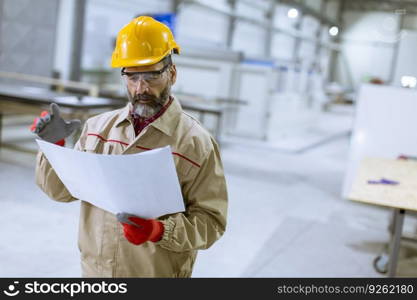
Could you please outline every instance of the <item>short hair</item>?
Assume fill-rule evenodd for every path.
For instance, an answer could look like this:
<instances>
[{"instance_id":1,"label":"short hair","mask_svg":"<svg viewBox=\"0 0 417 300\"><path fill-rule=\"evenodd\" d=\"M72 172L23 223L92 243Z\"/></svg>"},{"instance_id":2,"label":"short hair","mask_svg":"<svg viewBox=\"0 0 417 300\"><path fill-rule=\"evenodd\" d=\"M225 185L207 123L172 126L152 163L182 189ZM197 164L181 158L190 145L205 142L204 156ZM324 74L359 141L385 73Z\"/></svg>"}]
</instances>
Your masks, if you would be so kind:
<instances>
[{"instance_id":1,"label":"short hair","mask_svg":"<svg viewBox=\"0 0 417 300\"><path fill-rule=\"evenodd\" d=\"M161 60L158 62L162 62L164 67L168 65L172 64L172 59L171 54L169 54L166 56Z\"/></svg>"}]
</instances>

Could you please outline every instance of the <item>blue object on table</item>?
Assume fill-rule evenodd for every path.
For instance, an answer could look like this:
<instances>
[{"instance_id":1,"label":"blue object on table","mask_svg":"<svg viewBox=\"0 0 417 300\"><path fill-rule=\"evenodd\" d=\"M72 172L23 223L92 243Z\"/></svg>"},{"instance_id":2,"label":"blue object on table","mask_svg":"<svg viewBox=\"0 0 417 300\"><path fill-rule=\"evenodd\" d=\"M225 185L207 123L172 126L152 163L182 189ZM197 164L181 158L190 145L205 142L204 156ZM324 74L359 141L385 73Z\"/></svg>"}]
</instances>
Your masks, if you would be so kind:
<instances>
[{"instance_id":1,"label":"blue object on table","mask_svg":"<svg viewBox=\"0 0 417 300\"><path fill-rule=\"evenodd\" d=\"M273 60L263 59L246 59L242 61L242 63L256 65L260 65L270 67L274 67L274 62Z\"/></svg>"},{"instance_id":2,"label":"blue object on table","mask_svg":"<svg viewBox=\"0 0 417 300\"><path fill-rule=\"evenodd\" d=\"M154 14L150 16L154 18L154 19L165 24L166 25L170 28L174 36L175 36L175 22L176 14L174 13L162 13L160 14Z\"/></svg>"},{"instance_id":3,"label":"blue object on table","mask_svg":"<svg viewBox=\"0 0 417 300\"><path fill-rule=\"evenodd\" d=\"M379 179L381 180L368 180L368 184L381 184L396 185L400 183L397 181L390 180L383 178Z\"/></svg>"}]
</instances>

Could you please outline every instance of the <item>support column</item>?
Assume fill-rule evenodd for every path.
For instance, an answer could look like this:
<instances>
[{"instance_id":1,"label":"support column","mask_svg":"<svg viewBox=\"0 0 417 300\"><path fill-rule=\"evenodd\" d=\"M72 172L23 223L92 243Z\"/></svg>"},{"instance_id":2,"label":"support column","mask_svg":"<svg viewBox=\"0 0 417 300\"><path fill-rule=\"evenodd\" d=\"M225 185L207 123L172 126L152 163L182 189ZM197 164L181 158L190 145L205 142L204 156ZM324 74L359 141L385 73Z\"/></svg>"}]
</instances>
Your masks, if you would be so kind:
<instances>
[{"instance_id":1,"label":"support column","mask_svg":"<svg viewBox=\"0 0 417 300\"><path fill-rule=\"evenodd\" d=\"M399 19L398 26L397 35L397 39L395 44L393 53L392 62L390 68L389 82L392 86L393 85L395 78L394 79L395 73L395 69L397 65L399 48L399 44L401 39L401 31L404 25L404 18L405 14L401 13L397 13Z\"/></svg>"},{"instance_id":2,"label":"support column","mask_svg":"<svg viewBox=\"0 0 417 300\"><path fill-rule=\"evenodd\" d=\"M273 31L275 12L275 2L274 0L270 0L270 3L268 11L266 13L266 17L268 24L264 48L264 51L265 57L269 58L271 57L272 37L273 39L274 29Z\"/></svg>"},{"instance_id":3,"label":"support column","mask_svg":"<svg viewBox=\"0 0 417 300\"><path fill-rule=\"evenodd\" d=\"M331 50L329 62L329 69L327 81L331 82L335 81L336 75L336 71L338 59L340 56L340 51ZM341 34L343 34L343 15L345 3L345 0L340 0L339 8L338 11L337 22L339 25L339 32L337 36L335 37L333 41L339 45L340 45L341 39Z\"/></svg>"},{"instance_id":4,"label":"support column","mask_svg":"<svg viewBox=\"0 0 417 300\"><path fill-rule=\"evenodd\" d=\"M70 80L76 81L80 81L81 77L82 57L83 44L84 30L85 17L86 5L86 0L74 0L75 2L73 20L72 43L71 59L70 70Z\"/></svg>"},{"instance_id":5,"label":"support column","mask_svg":"<svg viewBox=\"0 0 417 300\"><path fill-rule=\"evenodd\" d=\"M401 209L395 209L394 228L392 237L390 242L388 274L388 277L392 278L396 276L400 246L401 239L405 214L405 210Z\"/></svg>"},{"instance_id":6,"label":"support column","mask_svg":"<svg viewBox=\"0 0 417 300\"><path fill-rule=\"evenodd\" d=\"M236 17L234 16L236 5L236 0L228 0L229 5L231 9L232 14L229 19L229 23L228 28L226 42L227 48L230 49L232 48L233 36L235 31L236 23Z\"/></svg>"}]
</instances>

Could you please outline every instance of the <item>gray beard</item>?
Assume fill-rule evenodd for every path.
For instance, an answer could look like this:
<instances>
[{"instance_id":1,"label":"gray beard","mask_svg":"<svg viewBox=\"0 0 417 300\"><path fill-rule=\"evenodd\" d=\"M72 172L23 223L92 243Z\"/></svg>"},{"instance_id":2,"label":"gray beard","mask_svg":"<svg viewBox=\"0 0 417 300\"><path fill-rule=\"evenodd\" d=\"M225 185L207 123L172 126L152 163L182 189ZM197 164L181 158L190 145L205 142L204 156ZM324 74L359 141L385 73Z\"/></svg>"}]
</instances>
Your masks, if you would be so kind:
<instances>
[{"instance_id":1,"label":"gray beard","mask_svg":"<svg viewBox=\"0 0 417 300\"><path fill-rule=\"evenodd\" d=\"M127 91L128 98L131 105L133 109L132 110L133 113L138 116L146 119L151 117L158 113L163 107L168 100L170 95L171 87L172 86L168 85L167 86L161 93L160 97L154 99L151 105L138 103L134 104L136 101L134 97Z\"/></svg>"},{"instance_id":2,"label":"gray beard","mask_svg":"<svg viewBox=\"0 0 417 300\"><path fill-rule=\"evenodd\" d=\"M144 118L146 119L151 117L157 113L159 112L162 107L163 106L153 106L145 104L141 104L139 103L134 107L133 112L134 114Z\"/></svg>"}]
</instances>

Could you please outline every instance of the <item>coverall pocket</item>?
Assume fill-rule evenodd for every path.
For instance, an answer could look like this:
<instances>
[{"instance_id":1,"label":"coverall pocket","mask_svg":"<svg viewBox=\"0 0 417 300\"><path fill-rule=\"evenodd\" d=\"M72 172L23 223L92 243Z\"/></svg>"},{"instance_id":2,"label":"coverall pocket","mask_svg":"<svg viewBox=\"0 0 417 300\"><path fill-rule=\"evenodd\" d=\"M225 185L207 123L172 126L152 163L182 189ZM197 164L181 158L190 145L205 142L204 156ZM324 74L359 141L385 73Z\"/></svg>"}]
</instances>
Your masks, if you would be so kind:
<instances>
[{"instance_id":1,"label":"coverall pocket","mask_svg":"<svg viewBox=\"0 0 417 300\"><path fill-rule=\"evenodd\" d=\"M102 141L99 137L95 136L88 136L86 139L85 143L84 152L94 153L101 154L111 154L113 149L113 147L111 143L110 142Z\"/></svg>"}]
</instances>

